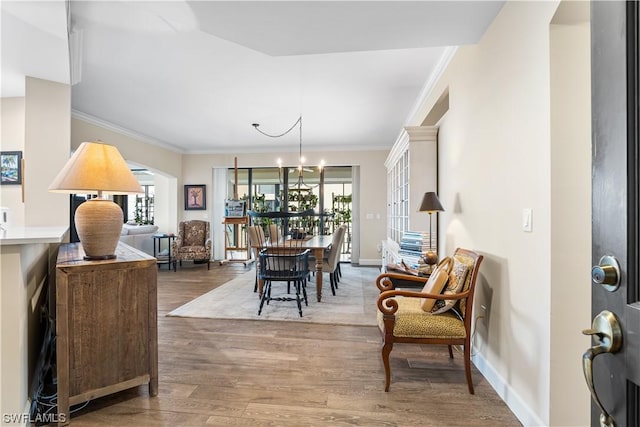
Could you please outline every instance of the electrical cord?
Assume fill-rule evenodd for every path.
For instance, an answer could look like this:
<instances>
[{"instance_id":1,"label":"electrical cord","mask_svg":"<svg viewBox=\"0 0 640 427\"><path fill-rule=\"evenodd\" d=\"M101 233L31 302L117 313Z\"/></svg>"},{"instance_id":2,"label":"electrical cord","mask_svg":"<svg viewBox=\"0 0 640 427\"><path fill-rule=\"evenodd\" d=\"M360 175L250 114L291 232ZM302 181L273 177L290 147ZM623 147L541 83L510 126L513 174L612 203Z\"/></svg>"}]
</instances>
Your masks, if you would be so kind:
<instances>
[{"instance_id":1,"label":"electrical cord","mask_svg":"<svg viewBox=\"0 0 640 427\"><path fill-rule=\"evenodd\" d=\"M485 318L485 316L484 315L480 315L475 318L474 324L474 328L472 336L470 341L472 344L472 348L475 349L475 337L477 332L477 328L478 320ZM472 351L471 354L472 357L476 355L479 351Z\"/></svg>"},{"instance_id":2,"label":"electrical cord","mask_svg":"<svg viewBox=\"0 0 640 427\"><path fill-rule=\"evenodd\" d=\"M55 332L55 320L49 315L48 305L45 304L41 306L41 318L46 324L42 345L37 364L34 381L32 384L31 406L30 404L29 416L31 423L35 425L44 425L49 424L56 419L57 411L57 385L55 357L56 339ZM71 407L69 413L72 414L85 408L91 401L90 400Z\"/></svg>"},{"instance_id":3,"label":"electrical cord","mask_svg":"<svg viewBox=\"0 0 640 427\"><path fill-rule=\"evenodd\" d=\"M260 124L256 123L253 123L252 126L260 133L268 137L274 138L278 138L283 136L287 134L293 130L298 123L300 123L300 128L302 125L301 123L302 117L301 115L294 124L286 131L280 134L274 135L266 133L259 129Z\"/></svg>"},{"instance_id":4,"label":"electrical cord","mask_svg":"<svg viewBox=\"0 0 640 427\"><path fill-rule=\"evenodd\" d=\"M477 324L479 319L485 318L485 316L484 315L480 315L478 316L477 316L474 322L474 327L473 334L472 334L470 342L472 346L472 348L476 348L474 343L477 329ZM452 346L456 351L462 354L463 352L458 345L453 345L455 346ZM470 355L471 357L475 356L478 352L476 351L472 351Z\"/></svg>"}]
</instances>

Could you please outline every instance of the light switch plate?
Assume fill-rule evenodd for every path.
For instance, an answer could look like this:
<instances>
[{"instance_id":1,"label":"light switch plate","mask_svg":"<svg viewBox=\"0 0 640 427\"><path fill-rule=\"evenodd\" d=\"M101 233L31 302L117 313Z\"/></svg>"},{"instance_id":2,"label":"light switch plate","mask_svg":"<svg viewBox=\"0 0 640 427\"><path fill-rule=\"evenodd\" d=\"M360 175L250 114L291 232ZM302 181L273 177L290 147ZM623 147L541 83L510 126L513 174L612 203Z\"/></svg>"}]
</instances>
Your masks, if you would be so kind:
<instances>
[{"instance_id":1,"label":"light switch plate","mask_svg":"<svg viewBox=\"0 0 640 427\"><path fill-rule=\"evenodd\" d=\"M524 208L522 212L522 227L523 231L528 232L532 232L532 209L530 208Z\"/></svg>"}]
</instances>

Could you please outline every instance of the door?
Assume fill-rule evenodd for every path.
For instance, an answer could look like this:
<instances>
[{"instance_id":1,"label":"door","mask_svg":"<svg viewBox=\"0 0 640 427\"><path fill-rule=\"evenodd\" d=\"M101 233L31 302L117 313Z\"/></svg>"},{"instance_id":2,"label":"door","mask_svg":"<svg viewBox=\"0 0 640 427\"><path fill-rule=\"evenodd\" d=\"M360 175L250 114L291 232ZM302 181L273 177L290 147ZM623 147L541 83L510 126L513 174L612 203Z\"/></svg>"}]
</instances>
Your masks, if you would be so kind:
<instances>
[{"instance_id":1,"label":"door","mask_svg":"<svg viewBox=\"0 0 640 427\"><path fill-rule=\"evenodd\" d=\"M590 331L594 347L586 352L582 362L588 385L590 368L593 373L593 380L591 425L640 426L640 299L640 153L638 133L639 114L638 43L638 2L625 2L592 1L591 17L592 57L592 192L593 237L592 256L595 267L601 263L610 265L592 269L592 311L594 322ZM611 338L618 333L612 325L618 320L620 339ZM613 341L621 342L618 349ZM617 286L615 276L621 278ZM616 259L620 270L616 272ZM610 417L601 415L604 410Z\"/></svg>"}]
</instances>

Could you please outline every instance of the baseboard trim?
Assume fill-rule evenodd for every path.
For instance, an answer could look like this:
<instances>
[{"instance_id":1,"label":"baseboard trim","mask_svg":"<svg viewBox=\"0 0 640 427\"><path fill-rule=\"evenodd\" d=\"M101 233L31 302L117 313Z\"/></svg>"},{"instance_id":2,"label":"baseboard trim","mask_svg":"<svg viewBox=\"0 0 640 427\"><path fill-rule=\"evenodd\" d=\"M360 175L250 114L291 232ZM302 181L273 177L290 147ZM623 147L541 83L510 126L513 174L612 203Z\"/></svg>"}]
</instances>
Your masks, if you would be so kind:
<instances>
[{"instance_id":1,"label":"baseboard trim","mask_svg":"<svg viewBox=\"0 0 640 427\"><path fill-rule=\"evenodd\" d=\"M532 410L520 396L504 379L483 356L482 354L478 353L471 358L477 368L522 424L526 427L544 426L549 424L541 420Z\"/></svg>"}]
</instances>

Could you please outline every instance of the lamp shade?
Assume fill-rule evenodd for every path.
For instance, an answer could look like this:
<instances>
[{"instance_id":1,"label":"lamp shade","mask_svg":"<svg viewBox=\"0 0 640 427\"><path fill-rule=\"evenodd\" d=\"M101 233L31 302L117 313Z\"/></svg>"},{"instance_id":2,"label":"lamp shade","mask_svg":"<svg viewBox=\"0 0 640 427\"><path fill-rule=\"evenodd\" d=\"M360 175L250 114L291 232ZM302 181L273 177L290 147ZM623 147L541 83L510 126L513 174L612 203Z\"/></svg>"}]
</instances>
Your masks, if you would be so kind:
<instances>
[{"instance_id":1,"label":"lamp shade","mask_svg":"<svg viewBox=\"0 0 640 427\"><path fill-rule=\"evenodd\" d=\"M142 192L142 188L115 146L93 142L83 142L68 161L49 187L49 191L65 193L98 194L99 198L90 199L80 205L75 212L74 219L77 232L88 260L102 260L115 258L115 250L118 243L124 216L121 208L110 200L102 199L103 193L112 194L134 194Z\"/></svg>"},{"instance_id":2,"label":"lamp shade","mask_svg":"<svg viewBox=\"0 0 640 427\"><path fill-rule=\"evenodd\" d=\"M423 197L421 204L418 210L420 212L427 212L431 213L436 212L443 212L444 210L435 192L426 192Z\"/></svg>"},{"instance_id":3,"label":"lamp shade","mask_svg":"<svg viewBox=\"0 0 640 427\"><path fill-rule=\"evenodd\" d=\"M49 191L62 193L107 194L134 194L143 192L142 188L116 147L106 144L95 142L83 142L68 161L49 187Z\"/></svg>"}]
</instances>

